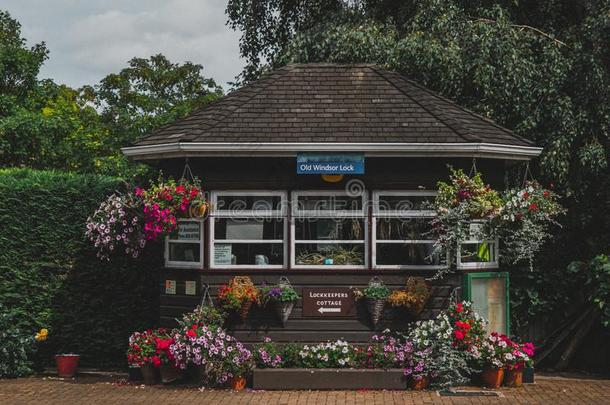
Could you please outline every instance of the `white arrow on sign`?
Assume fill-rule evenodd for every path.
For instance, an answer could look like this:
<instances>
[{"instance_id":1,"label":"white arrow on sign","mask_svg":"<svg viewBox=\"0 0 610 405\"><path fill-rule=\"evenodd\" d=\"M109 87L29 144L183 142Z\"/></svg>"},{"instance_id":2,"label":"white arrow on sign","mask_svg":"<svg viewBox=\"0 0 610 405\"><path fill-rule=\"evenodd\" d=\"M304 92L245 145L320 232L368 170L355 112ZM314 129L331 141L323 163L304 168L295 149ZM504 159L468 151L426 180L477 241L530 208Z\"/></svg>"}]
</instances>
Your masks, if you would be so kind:
<instances>
[{"instance_id":1,"label":"white arrow on sign","mask_svg":"<svg viewBox=\"0 0 610 405\"><path fill-rule=\"evenodd\" d=\"M328 308L320 307L318 310L321 314L326 313L337 312L341 312L341 308Z\"/></svg>"}]
</instances>

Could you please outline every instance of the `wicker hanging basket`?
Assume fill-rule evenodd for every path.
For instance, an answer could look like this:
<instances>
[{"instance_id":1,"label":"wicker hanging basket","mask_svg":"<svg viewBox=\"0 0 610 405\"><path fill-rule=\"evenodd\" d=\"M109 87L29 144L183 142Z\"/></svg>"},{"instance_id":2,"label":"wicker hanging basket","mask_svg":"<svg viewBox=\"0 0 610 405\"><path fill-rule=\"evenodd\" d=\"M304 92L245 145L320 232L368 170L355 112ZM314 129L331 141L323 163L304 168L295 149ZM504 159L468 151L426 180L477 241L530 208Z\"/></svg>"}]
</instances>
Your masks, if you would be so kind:
<instances>
[{"instance_id":1,"label":"wicker hanging basket","mask_svg":"<svg viewBox=\"0 0 610 405\"><path fill-rule=\"evenodd\" d=\"M285 325L288 320L290 315L292 312L295 305L295 301L289 301L281 302L279 301L274 303L274 308L278 316L281 321L283 326ZM281 288L285 288L292 287L290 282L288 278L284 276L279 278L278 286Z\"/></svg>"},{"instance_id":2,"label":"wicker hanging basket","mask_svg":"<svg viewBox=\"0 0 610 405\"><path fill-rule=\"evenodd\" d=\"M374 327L376 327L381 319L385 306L387 299L377 299L367 298L366 303L369 314ZM369 280L368 287L381 287L383 284L382 280L378 276L374 276Z\"/></svg>"},{"instance_id":3,"label":"wicker hanging basket","mask_svg":"<svg viewBox=\"0 0 610 405\"><path fill-rule=\"evenodd\" d=\"M376 327L381 319L386 303L386 299L373 299L367 298L366 303L369 314L374 327Z\"/></svg>"},{"instance_id":4,"label":"wicker hanging basket","mask_svg":"<svg viewBox=\"0 0 610 405\"><path fill-rule=\"evenodd\" d=\"M243 302L239 311L239 315L242 322L245 322L248 316L248 315L253 303L254 302L249 300Z\"/></svg>"},{"instance_id":5,"label":"wicker hanging basket","mask_svg":"<svg viewBox=\"0 0 610 405\"><path fill-rule=\"evenodd\" d=\"M284 327L289 318L292 312L296 302L292 301L281 302L277 301L274 306L276 312L281 321Z\"/></svg>"}]
</instances>

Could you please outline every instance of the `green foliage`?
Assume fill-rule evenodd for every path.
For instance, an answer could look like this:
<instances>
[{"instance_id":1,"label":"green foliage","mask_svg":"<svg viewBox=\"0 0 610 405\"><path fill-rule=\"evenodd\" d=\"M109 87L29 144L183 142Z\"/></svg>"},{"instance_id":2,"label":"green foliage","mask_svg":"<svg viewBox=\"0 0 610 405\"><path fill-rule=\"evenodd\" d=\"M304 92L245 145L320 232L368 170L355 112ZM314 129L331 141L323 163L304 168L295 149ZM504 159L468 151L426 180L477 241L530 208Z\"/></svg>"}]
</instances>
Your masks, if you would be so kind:
<instances>
[{"instance_id":1,"label":"green foliage","mask_svg":"<svg viewBox=\"0 0 610 405\"><path fill-rule=\"evenodd\" d=\"M86 218L106 195L122 187L122 180L109 177L23 169L0 169L0 221L3 225L0 231L0 305L10 309L15 328L33 336L42 327L49 328L50 332L45 352L40 354L48 361L53 351L80 352L82 364L99 367L123 365L129 335L135 330L143 330L155 325L158 320L158 268L162 258L151 252L161 250L153 247L143 260L136 261L126 258L118 258L110 263L101 263L84 236Z\"/></svg>"},{"instance_id":2,"label":"green foliage","mask_svg":"<svg viewBox=\"0 0 610 405\"><path fill-rule=\"evenodd\" d=\"M363 297L371 299L386 299L390 294L389 288L384 285L373 285L363 289Z\"/></svg>"},{"instance_id":3,"label":"green foliage","mask_svg":"<svg viewBox=\"0 0 610 405\"><path fill-rule=\"evenodd\" d=\"M181 319L177 319L178 329L187 329L195 324L208 326L211 329L215 329L218 327L223 327L227 316L227 314L213 306L207 305L199 305L192 311L184 314Z\"/></svg>"},{"instance_id":4,"label":"green foliage","mask_svg":"<svg viewBox=\"0 0 610 405\"><path fill-rule=\"evenodd\" d=\"M568 268L569 273L579 274L585 277L587 289L587 300L591 302L599 308L602 316L602 322L605 327L610 326L610 256L601 254L597 256L587 263L581 262L572 262Z\"/></svg>"},{"instance_id":5,"label":"green foliage","mask_svg":"<svg viewBox=\"0 0 610 405\"><path fill-rule=\"evenodd\" d=\"M32 354L35 348L34 334L20 329L16 325L17 321L15 318L16 311L8 308L0 303L0 341L2 342L0 350L0 378L24 376L32 372L33 365L31 359Z\"/></svg>"}]
</instances>

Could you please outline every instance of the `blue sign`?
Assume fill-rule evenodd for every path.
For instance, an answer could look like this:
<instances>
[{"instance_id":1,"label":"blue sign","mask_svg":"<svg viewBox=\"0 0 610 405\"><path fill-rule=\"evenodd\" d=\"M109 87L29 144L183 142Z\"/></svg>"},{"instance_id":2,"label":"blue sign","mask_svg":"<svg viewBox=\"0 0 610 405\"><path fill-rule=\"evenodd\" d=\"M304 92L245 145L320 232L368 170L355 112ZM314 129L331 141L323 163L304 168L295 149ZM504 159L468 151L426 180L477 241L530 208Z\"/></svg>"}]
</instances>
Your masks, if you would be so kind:
<instances>
[{"instance_id":1,"label":"blue sign","mask_svg":"<svg viewBox=\"0 0 610 405\"><path fill-rule=\"evenodd\" d=\"M364 155L360 153L346 153L338 154L316 153L297 153L297 174L364 174Z\"/></svg>"}]
</instances>

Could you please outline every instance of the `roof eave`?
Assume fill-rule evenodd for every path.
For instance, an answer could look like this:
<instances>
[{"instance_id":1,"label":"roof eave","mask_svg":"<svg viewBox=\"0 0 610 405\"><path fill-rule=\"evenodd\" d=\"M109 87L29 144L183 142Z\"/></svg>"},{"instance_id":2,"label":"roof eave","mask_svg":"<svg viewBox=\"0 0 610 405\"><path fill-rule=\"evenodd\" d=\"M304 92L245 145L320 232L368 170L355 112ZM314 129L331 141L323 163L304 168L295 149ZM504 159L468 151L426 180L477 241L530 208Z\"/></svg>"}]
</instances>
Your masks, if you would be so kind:
<instances>
[{"instance_id":1,"label":"roof eave","mask_svg":"<svg viewBox=\"0 0 610 405\"><path fill-rule=\"evenodd\" d=\"M126 156L136 160L148 160L170 158L205 156L293 156L299 152L363 152L366 156L375 157L473 157L492 158L510 160L530 160L540 155L543 149L538 147L488 143L268 143L262 142L228 143L179 142L161 144L125 147L121 149Z\"/></svg>"}]
</instances>

